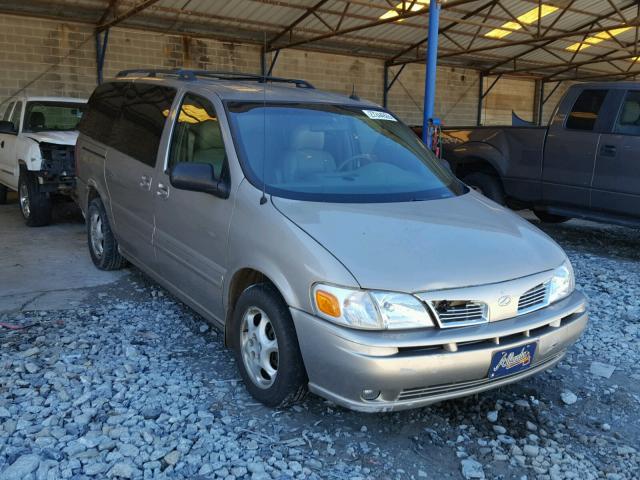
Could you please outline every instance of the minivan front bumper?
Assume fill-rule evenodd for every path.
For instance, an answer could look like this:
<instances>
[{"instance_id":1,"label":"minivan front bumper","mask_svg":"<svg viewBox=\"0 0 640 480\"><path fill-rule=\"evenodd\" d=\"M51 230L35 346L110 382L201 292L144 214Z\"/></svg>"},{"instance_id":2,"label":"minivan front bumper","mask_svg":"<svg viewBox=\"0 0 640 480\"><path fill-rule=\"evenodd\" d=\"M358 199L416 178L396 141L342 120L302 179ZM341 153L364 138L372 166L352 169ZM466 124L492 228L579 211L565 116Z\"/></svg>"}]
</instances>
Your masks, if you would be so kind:
<instances>
[{"instance_id":1,"label":"minivan front bumper","mask_svg":"<svg viewBox=\"0 0 640 480\"><path fill-rule=\"evenodd\" d=\"M336 325L299 310L291 309L303 358L309 379L309 390L345 407L355 410L369 412L393 411L419 407L444 400L473 394L519 380L555 365L565 354L567 350L580 336L587 324L586 297L577 291L561 301L534 312L509 319L468 327L390 332L355 330ZM494 353L510 348L536 342L536 351L531 367L519 373L494 379L488 379L488 373Z\"/></svg>"}]
</instances>

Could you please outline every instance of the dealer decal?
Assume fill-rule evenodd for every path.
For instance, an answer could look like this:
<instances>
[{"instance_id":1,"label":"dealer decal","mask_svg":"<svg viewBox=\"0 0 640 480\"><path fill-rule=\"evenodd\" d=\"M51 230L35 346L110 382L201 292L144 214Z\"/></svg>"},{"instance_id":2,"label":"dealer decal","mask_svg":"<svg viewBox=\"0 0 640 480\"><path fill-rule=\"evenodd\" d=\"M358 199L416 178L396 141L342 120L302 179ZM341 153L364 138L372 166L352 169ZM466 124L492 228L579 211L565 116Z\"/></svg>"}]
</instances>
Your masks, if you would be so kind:
<instances>
[{"instance_id":1,"label":"dealer decal","mask_svg":"<svg viewBox=\"0 0 640 480\"><path fill-rule=\"evenodd\" d=\"M516 354L513 352L508 352L510 353L503 352L502 357L498 363L493 369L493 373L502 368L509 370L510 369L519 366L526 366L530 365L531 361L531 355L529 351L524 348L520 353Z\"/></svg>"},{"instance_id":2,"label":"dealer decal","mask_svg":"<svg viewBox=\"0 0 640 480\"><path fill-rule=\"evenodd\" d=\"M377 120L383 120L397 122L397 121L393 116L386 112L373 110L363 110L363 114L364 112L370 119Z\"/></svg>"}]
</instances>

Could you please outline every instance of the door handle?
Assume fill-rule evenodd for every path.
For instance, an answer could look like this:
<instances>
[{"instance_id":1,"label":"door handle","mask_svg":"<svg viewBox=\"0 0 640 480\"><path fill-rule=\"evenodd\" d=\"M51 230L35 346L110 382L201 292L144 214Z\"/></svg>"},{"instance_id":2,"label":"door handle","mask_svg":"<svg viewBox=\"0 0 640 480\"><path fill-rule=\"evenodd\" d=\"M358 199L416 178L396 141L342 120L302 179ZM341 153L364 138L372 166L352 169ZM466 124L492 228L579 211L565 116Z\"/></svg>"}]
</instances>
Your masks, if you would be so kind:
<instances>
[{"instance_id":1,"label":"door handle","mask_svg":"<svg viewBox=\"0 0 640 480\"><path fill-rule=\"evenodd\" d=\"M600 154L604 156L610 156L612 157L616 155L617 151L617 150L616 146L612 145L603 145L600 150Z\"/></svg>"},{"instance_id":2,"label":"door handle","mask_svg":"<svg viewBox=\"0 0 640 480\"><path fill-rule=\"evenodd\" d=\"M140 179L140 184L139 182L140 187L146 190L150 190L152 179L152 178L146 175L142 175Z\"/></svg>"},{"instance_id":3,"label":"door handle","mask_svg":"<svg viewBox=\"0 0 640 480\"><path fill-rule=\"evenodd\" d=\"M169 196L169 188L163 184L159 182L158 187L156 194L160 199L166 200Z\"/></svg>"}]
</instances>

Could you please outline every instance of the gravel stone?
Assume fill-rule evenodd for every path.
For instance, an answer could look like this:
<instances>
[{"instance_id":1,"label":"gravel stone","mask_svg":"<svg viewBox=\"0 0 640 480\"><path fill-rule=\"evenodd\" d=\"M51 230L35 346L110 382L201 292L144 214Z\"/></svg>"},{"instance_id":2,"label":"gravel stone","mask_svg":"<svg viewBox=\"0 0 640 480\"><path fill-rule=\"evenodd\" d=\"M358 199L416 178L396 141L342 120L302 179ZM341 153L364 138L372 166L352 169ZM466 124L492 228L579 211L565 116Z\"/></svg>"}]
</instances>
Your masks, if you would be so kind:
<instances>
[{"instance_id":1,"label":"gravel stone","mask_svg":"<svg viewBox=\"0 0 640 480\"><path fill-rule=\"evenodd\" d=\"M27 454L19 457L19 458L0 474L0 480L22 480L27 478L33 472L37 470L41 460L39 456L34 454Z\"/></svg>"},{"instance_id":2,"label":"gravel stone","mask_svg":"<svg viewBox=\"0 0 640 480\"><path fill-rule=\"evenodd\" d=\"M415 410L369 415L352 412L311 395L291 409L273 410L257 404L245 389L231 355L215 330L200 331L204 320L133 269L117 284L86 289L88 304L63 310L1 313L0 322L29 325L27 329L0 332L0 480L29 457L33 464L13 477L28 480L131 478L164 480L245 479L297 480L352 479L470 478L548 480L637 480L640 469L640 426L637 421L640 374L640 231L573 221L542 227L565 248L575 268L578 287L589 297L590 322L586 332L556 367L499 389ZM576 407L567 407L560 395L566 391L576 396ZM606 376L596 374L598 363L616 369Z\"/></svg>"}]
</instances>

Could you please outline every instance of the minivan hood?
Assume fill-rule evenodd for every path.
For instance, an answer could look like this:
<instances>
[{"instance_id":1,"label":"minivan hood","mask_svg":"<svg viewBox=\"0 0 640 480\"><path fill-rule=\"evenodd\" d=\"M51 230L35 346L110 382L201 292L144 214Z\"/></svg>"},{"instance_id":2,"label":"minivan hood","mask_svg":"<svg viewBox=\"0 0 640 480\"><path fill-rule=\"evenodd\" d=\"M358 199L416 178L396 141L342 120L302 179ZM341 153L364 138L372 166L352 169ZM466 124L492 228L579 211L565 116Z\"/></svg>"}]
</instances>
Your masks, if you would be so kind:
<instances>
[{"instance_id":1,"label":"minivan hood","mask_svg":"<svg viewBox=\"0 0 640 480\"><path fill-rule=\"evenodd\" d=\"M560 266L566 257L561 248L545 234L525 220L474 192L457 197L425 201L393 203L351 204L308 202L273 197L273 203L277 209L321 244L348 268L362 288L410 292L463 287L501 282L545 271Z\"/></svg>"},{"instance_id":2,"label":"minivan hood","mask_svg":"<svg viewBox=\"0 0 640 480\"><path fill-rule=\"evenodd\" d=\"M37 142L43 142L64 145L75 145L78 135L78 131L43 131L41 132L25 132L24 134L27 138L31 138Z\"/></svg>"}]
</instances>

